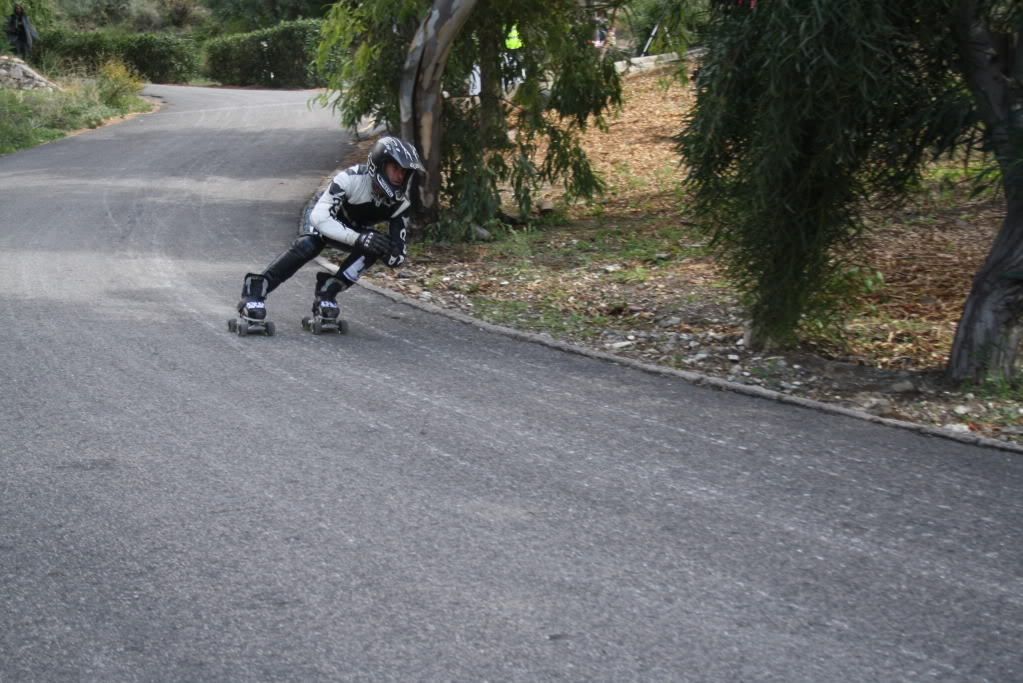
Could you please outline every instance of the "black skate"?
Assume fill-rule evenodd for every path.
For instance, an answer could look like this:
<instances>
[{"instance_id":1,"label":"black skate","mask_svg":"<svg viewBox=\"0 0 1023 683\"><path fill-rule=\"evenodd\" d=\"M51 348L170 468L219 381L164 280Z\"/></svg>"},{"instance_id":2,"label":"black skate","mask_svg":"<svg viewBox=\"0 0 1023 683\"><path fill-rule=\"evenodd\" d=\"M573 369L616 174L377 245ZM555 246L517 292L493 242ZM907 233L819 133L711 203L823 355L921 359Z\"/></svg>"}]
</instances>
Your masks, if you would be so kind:
<instances>
[{"instance_id":1,"label":"black skate","mask_svg":"<svg viewBox=\"0 0 1023 683\"><path fill-rule=\"evenodd\" d=\"M245 276L243 287L242 297L237 307L239 315L235 318L229 319L227 323L228 330L241 336L246 336L252 333L261 333L272 337L275 332L275 327L273 322L266 320L266 313L265 300L268 286L265 276L250 273Z\"/></svg>"},{"instance_id":2,"label":"black skate","mask_svg":"<svg viewBox=\"0 0 1023 683\"><path fill-rule=\"evenodd\" d=\"M318 335L327 332L333 331L343 334L348 334L348 322L340 318L340 310L336 301L337 294L347 288L344 282L329 274L320 272L317 276L316 296L312 309L313 316L307 316L302 319L302 328Z\"/></svg>"}]
</instances>

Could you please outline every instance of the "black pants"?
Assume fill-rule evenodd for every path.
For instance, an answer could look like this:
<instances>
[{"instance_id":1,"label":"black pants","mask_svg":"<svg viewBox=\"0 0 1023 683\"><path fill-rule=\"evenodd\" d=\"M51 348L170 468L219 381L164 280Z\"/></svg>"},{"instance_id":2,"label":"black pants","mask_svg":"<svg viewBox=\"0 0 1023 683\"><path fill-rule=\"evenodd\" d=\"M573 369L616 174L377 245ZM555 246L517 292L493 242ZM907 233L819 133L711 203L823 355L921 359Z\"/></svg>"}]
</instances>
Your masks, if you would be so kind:
<instances>
[{"instance_id":1,"label":"black pants","mask_svg":"<svg viewBox=\"0 0 1023 683\"><path fill-rule=\"evenodd\" d=\"M376 257L370 256L355 248L327 239L316 233L310 233L299 236L288 249L280 255L264 270L263 275L267 280L268 294L292 276L303 266L317 256L328 246L350 252L335 275L345 283L345 290L353 284L377 261Z\"/></svg>"}]
</instances>

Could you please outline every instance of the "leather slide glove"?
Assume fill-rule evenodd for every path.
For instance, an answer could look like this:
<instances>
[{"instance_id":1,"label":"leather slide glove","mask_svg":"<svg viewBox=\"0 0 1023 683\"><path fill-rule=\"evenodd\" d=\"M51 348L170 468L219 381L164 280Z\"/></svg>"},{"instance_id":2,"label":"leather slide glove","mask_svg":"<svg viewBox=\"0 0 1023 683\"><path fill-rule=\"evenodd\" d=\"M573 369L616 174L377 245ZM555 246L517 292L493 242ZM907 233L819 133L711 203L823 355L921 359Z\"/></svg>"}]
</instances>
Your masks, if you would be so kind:
<instances>
[{"instance_id":1,"label":"leather slide glove","mask_svg":"<svg viewBox=\"0 0 1023 683\"><path fill-rule=\"evenodd\" d=\"M386 260L386 265L391 268L396 268L404 263L405 259L405 246L403 240L397 239L391 239L392 248Z\"/></svg>"},{"instance_id":2,"label":"leather slide glove","mask_svg":"<svg viewBox=\"0 0 1023 683\"><path fill-rule=\"evenodd\" d=\"M378 257L390 254L392 250L392 243L389 237L374 230L371 230L361 234L356 241L355 246L368 255Z\"/></svg>"}]
</instances>

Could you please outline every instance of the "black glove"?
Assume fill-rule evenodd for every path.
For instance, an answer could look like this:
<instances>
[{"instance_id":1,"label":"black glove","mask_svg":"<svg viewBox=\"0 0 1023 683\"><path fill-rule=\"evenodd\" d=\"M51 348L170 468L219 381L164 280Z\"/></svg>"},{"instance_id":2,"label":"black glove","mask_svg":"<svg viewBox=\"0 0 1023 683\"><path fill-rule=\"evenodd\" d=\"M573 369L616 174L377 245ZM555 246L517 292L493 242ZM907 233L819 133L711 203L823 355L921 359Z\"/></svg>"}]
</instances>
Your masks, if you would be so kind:
<instances>
[{"instance_id":1,"label":"black glove","mask_svg":"<svg viewBox=\"0 0 1023 683\"><path fill-rule=\"evenodd\" d=\"M392 243L389 237L372 229L358 236L355 246L368 255L376 257L380 257L391 253L392 249Z\"/></svg>"}]
</instances>

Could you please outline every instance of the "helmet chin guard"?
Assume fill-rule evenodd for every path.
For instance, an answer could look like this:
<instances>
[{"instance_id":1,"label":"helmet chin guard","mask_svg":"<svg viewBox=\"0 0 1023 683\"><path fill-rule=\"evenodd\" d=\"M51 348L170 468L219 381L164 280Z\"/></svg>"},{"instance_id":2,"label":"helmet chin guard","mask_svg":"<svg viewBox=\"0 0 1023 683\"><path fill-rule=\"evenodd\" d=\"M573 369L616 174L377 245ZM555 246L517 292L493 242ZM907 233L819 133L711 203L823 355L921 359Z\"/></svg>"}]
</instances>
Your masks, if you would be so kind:
<instances>
[{"instance_id":1,"label":"helmet chin guard","mask_svg":"<svg viewBox=\"0 0 1023 683\"><path fill-rule=\"evenodd\" d=\"M391 203L396 203L404 201L409 198L412 183L416 172L423 173L425 170L414 146L396 137L386 136L377 141L371 149L368 156L367 167L369 172L375 183ZM402 182L398 184L393 183L388 179L385 168L387 162L393 162L407 171Z\"/></svg>"}]
</instances>

